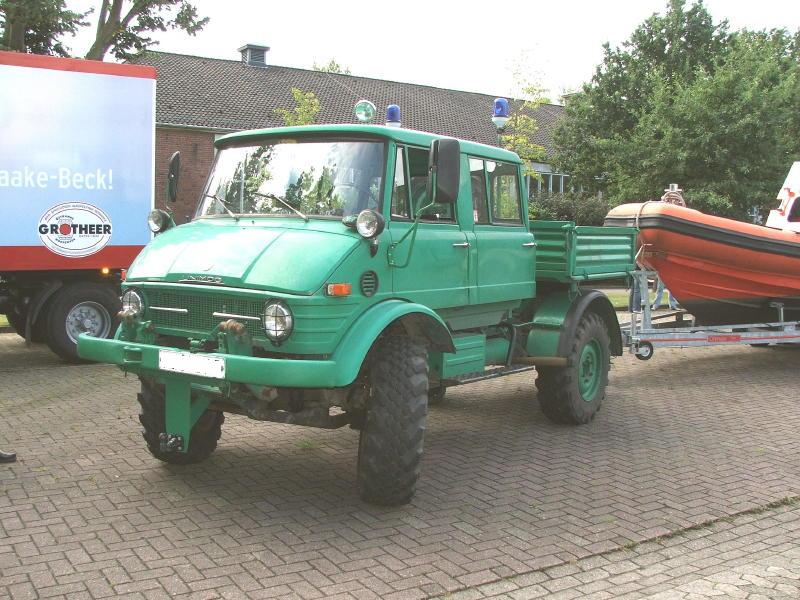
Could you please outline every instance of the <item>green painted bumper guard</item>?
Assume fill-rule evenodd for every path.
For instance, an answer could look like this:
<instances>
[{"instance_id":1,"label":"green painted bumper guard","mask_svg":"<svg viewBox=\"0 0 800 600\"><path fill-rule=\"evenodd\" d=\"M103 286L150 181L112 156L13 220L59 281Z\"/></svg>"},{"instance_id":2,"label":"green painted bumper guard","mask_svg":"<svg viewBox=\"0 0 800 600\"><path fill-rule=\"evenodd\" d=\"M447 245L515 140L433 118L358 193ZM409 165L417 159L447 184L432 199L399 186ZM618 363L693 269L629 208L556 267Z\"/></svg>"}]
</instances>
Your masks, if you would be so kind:
<instances>
[{"instance_id":1,"label":"green painted bumper guard","mask_svg":"<svg viewBox=\"0 0 800 600\"><path fill-rule=\"evenodd\" d=\"M128 341L98 338L82 335L79 342L79 355L86 360L116 364L125 371L148 376L165 384L166 404L166 428L169 436L181 436L185 443L176 449L187 452L191 429L213 400L220 395L220 388L227 387L228 383L250 384L274 387L311 387L326 388L343 386L351 383L345 369L338 369L336 360L300 360L263 358L231 354L211 353L203 355L225 358L225 379L215 379L167 371L159 370L159 351L176 349Z\"/></svg>"}]
</instances>

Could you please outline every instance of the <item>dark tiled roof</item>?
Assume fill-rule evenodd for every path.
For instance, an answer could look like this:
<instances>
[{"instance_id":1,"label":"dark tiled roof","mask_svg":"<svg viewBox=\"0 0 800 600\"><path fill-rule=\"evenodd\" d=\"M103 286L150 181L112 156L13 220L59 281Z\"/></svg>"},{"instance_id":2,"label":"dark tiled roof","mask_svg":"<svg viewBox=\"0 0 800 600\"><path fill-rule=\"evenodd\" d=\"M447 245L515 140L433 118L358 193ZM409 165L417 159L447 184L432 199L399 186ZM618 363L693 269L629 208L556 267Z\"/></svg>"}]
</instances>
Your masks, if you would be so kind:
<instances>
[{"instance_id":1,"label":"dark tiled roof","mask_svg":"<svg viewBox=\"0 0 800 600\"><path fill-rule=\"evenodd\" d=\"M277 66L262 68L245 65L239 61L207 58L178 54L149 51L131 62L155 66L157 70L157 102L156 119L158 123L226 130L236 130L280 126L284 124L282 118L273 111L277 108L293 108L295 103L290 91L292 87L315 93L322 107L316 121L322 123L350 123L354 121L352 110L355 103L363 97L371 101L378 107L379 115L375 122L382 122L386 105L394 103L401 107L404 127L491 144L496 143L496 131L490 120L493 96L421 85ZM539 107L535 114L539 127L534 140L550 152L552 148L552 129L563 112L562 106L546 104Z\"/></svg>"}]
</instances>

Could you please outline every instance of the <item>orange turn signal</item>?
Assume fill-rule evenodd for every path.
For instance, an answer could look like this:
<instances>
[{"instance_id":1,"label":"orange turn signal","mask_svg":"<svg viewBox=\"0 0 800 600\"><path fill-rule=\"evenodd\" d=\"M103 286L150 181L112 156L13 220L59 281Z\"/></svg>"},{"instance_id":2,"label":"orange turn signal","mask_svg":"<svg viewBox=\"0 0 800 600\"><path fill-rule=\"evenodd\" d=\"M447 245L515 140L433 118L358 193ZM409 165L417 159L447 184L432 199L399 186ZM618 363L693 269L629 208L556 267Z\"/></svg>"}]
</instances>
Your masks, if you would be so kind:
<instances>
[{"instance_id":1,"label":"orange turn signal","mask_svg":"<svg viewBox=\"0 0 800 600\"><path fill-rule=\"evenodd\" d=\"M107 275L110 273L110 269L108 267L104 267L100 270L103 275Z\"/></svg>"},{"instance_id":2,"label":"orange turn signal","mask_svg":"<svg viewBox=\"0 0 800 600\"><path fill-rule=\"evenodd\" d=\"M327 295L332 296L350 296L352 289L352 285L349 283L333 283L327 284L326 291Z\"/></svg>"}]
</instances>

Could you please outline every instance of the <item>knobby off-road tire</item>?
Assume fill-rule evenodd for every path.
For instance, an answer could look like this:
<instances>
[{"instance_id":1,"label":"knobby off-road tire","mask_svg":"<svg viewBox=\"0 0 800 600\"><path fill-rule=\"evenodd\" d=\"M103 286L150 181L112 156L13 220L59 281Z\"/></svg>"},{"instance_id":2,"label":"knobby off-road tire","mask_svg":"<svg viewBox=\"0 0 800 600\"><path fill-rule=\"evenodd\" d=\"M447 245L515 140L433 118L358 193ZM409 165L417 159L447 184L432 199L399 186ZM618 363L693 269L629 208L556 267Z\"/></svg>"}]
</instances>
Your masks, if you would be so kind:
<instances>
[{"instance_id":1,"label":"knobby off-road tire","mask_svg":"<svg viewBox=\"0 0 800 600\"><path fill-rule=\"evenodd\" d=\"M427 351L425 346L405 336L389 336L380 342L372 359L370 370L370 395L365 422L360 433L357 478L360 497L366 502L388 506L405 504L412 498L420 472L427 409L428 389Z\"/></svg>"},{"instance_id":2,"label":"knobby off-road tire","mask_svg":"<svg viewBox=\"0 0 800 600\"><path fill-rule=\"evenodd\" d=\"M50 301L47 315L46 342L52 351L68 362L76 363L81 362L77 352L77 338L83 331L99 337L113 337L118 324L117 314L122 306L115 290L109 285L97 283L76 283L61 288Z\"/></svg>"},{"instance_id":3,"label":"knobby off-road tire","mask_svg":"<svg viewBox=\"0 0 800 600\"><path fill-rule=\"evenodd\" d=\"M160 446L159 435L166 431L165 418L165 402L163 386L151 384L149 381L141 380L141 391L137 396L140 407L139 420L143 428L142 434L150 453L159 460L171 464L185 465L202 462L214 452L221 434L221 427L224 421L224 413L206 410L192 429L189 444L189 452L162 452Z\"/></svg>"},{"instance_id":4,"label":"knobby off-road tire","mask_svg":"<svg viewBox=\"0 0 800 600\"><path fill-rule=\"evenodd\" d=\"M605 324L601 317L594 313L585 313L579 322L568 358L570 367L545 367L537 368L538 374L536 384L540 406L546 417L553 422L561 424L584 424L590 422L600 408L605 396L610 366L610 338Z\"/></svg>"}]
</instances>

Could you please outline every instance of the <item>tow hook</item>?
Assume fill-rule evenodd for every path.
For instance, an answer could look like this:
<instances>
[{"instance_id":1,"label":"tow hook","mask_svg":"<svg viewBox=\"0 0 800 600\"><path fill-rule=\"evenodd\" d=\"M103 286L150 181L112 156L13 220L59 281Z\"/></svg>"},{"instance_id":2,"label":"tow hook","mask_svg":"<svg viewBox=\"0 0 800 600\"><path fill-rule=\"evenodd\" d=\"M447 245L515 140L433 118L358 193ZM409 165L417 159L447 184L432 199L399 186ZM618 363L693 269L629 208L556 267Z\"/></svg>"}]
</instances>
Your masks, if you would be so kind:
<instances>
[{"instance_id":1,"label":"tow hook","mask_svg":"<svg viewBox=\"0 0 800 600\"><path fill-rule=\"evenodd\" d=\"M184 440L183 436L165 433L160 433L159 436L160 452L180 452L184 450Z\"/></svg>"}]
</instances>

